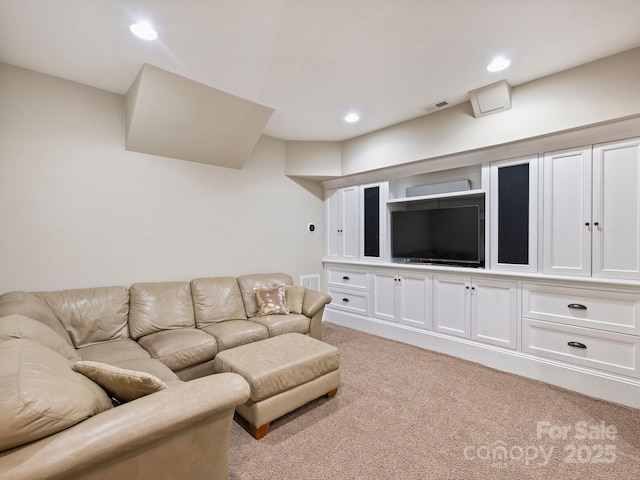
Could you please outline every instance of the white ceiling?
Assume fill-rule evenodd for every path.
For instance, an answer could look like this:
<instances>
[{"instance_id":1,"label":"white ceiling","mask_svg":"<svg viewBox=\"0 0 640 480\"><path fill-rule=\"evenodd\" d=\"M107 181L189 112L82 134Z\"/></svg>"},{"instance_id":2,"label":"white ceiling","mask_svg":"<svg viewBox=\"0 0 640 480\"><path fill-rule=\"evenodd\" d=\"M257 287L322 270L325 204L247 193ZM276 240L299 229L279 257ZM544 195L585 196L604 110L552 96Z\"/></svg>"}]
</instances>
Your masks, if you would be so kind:
<instances>
[{"instance_id":1,"label":"white ceiling","mask_svg":"<svg viewBox=\"0 0 640 480\"><path fill-rule=\"evenodd\" d=\"M136 0L0 0L0 61L86 84L124 95L145 62L276 110L263 133L286 140L342 140L426 114L424 107L444 99L454 104L468 100L468 91L505 78L514 86L640 45L640 0ZM160 37L154 43L138 39L127 30L130 24L144 17L157 27ZM503 72L489 73L484 68L495 54L512 58L512 65ZM358 124L346 124L342 117L353 109L362 116Z\"/></svg>"}]
</instances>

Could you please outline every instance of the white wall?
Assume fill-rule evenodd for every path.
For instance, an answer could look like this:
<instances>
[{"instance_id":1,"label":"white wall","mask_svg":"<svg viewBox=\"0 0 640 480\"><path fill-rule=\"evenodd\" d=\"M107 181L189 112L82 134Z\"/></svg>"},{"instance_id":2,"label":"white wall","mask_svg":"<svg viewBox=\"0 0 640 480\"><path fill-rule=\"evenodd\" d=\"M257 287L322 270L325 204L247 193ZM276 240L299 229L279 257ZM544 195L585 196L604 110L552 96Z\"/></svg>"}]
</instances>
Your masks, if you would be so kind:
<instances>
[{"instance_id":1,"label":"white wall","mask_svg":"<svg viewBox=\"0 0 640 480\"><path fill-rule=\"evenodd\" d=\"M350 175L382 168L474 150L615 120L640 114L640 47L515 87L512 91L512 109L504 112L475 119L469 102L343 142L342 157L342 175Z\"/></svg>"},{"instance_id":2,"label":"white wall","mask_svg":"<svg viewBox=\"0 0 640 480\"><path fill-rule=\"evenodd\" d=\"M341 163L342 159L341 146L341 142L315 141L286 141L286 171L287 175L295 176L324 178L337 177L341 175L342 166Z\"/></svg>"},{"instance_id":3,"label":"white wall","mask_svg":"<svg viewBox=\"0 0 640 480\"><path fill-rule=\"evenodd\" d=\"M0 293L12 290L49 290L110 285L127 285L140 281L188 280L200 276L238 275L257 272L285 271L297 281L300 274L321 273L322 227L312 234L305 229L309 221L323 226L323 207L319 193L285 177L285 141L263 136L242 171L125 151L125 100L122 96L0 63Z\"/></svg>"}]
</instances>

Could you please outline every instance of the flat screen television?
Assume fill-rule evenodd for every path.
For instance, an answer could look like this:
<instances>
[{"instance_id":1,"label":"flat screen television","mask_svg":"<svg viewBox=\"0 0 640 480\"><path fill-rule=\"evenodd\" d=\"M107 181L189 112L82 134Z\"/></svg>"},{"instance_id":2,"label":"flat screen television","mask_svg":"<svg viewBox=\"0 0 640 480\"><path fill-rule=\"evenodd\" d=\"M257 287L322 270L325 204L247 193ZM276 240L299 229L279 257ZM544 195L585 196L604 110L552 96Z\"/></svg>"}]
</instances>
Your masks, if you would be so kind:
<instances>
[{"instance_id":1,"label":"flat screen television","mask_svg":"<svg viewBox=\"0 0 640 480\"><path fill-rule=\"evenodd\" d=\"M480 267L484 267L484 212L481 204L454 206L391 212L391 253L395 261Z\"/></svg>"}]
</instances>

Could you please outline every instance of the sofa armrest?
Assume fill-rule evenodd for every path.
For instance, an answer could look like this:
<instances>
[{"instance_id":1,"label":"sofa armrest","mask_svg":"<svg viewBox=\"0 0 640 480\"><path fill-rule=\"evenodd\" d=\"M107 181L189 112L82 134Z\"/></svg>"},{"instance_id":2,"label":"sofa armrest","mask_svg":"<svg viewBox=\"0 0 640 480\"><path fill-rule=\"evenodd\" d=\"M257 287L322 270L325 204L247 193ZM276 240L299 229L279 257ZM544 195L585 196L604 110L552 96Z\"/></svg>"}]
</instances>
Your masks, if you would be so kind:
<instances>
[{"instance_id":1,"label":"sofa armrest","mask_svg":"<svg viewBox=\"0 0 640 480\"><path fill-rule=\"evenodd\" d=\"M302 312L305 316L312 317L323 307L331 302L331 297L327 294L314 290L306 289L303 301L303 308Z\"/></svg>"},{"instance_id":2,"label":"sofa armrest","mask_svg":"<svg viewBox=\"0 0 640 480\"><path fill-rule=\"evenodd\" d=\"M228 478L228 449L231 421L236 406L246 402L250 392L247 382L239 375L223 373L185 382L111 409L88 419L66 430L24 446L0 453L0 478L25 479L51 478L70 479L91 477L96 479L173 478L179 479Z\"/></svg>"},{"instance_id":3,"label":"sofa armrest","mask_svg":"<svg viewBox=\"0 0 640 480\"><path fill-rule=\"evenodd\" d=\"M306 316L310 318L310 335L315 338L321 340L321 323L325 305L329 304L332 299L328 294L314 290L306 289L303 301L302 313Z\"/></svg>"}]
</instances>

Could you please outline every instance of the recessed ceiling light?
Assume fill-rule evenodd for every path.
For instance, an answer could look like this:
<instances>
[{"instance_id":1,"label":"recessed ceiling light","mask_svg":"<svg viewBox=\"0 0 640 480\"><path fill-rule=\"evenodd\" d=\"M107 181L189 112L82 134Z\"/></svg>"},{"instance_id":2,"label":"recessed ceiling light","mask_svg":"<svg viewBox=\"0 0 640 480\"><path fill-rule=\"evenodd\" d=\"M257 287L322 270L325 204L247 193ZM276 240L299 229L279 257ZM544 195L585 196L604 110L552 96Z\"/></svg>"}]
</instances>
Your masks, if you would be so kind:
<instances>
[{"instance_id":1,"label":"recessed ceiling light","mask_svg":"<svg viewBox=\"0 0 640 480\"><path fill-rule=\"evenodd\" d=\"M503 57L497 57L486 67L488 71L493 72L495 72L500 71L505 69L509 66L511 62L507 59Z\"/></svg>"},{"instance_id":2,"label":"recessed ceiling light","mask_svg":"<svg viewBox=\"0 0 640 480\"><path fill-rule=\"evenodd\" d=\"M154 40L158 38L158 34L154 28L148 22L144 21L140 21L140 22L130 25L130 29L133 34L142 39L147 40Z\"/></svg>"},{"instance_id":3,"label":"recessed ceiling light","mask_svg":"<svg viewBox=\"0 0 640 480\"><path fill-rule=\"evenodd\" d=\"M359 115L355 113L348 113L344 118L345 121L349 123L353 123L359 121Z\"/></svg>"}]
</instances>

